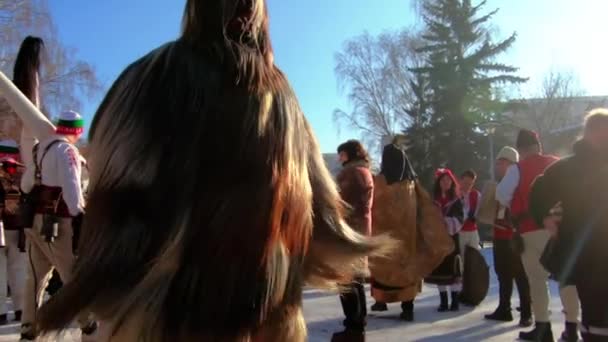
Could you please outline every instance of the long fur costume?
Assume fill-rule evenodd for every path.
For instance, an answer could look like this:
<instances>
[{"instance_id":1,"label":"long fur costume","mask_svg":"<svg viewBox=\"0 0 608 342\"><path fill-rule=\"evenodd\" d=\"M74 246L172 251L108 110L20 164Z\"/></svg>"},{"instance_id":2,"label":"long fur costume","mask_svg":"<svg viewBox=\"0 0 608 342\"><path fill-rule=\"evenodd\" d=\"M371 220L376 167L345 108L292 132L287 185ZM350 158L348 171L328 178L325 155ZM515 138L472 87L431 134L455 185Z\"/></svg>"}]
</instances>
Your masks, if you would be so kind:
<instances>
[{"instance_id":1,"label":"long fur costume","mask_svg":"<svg viewBox=\"0 0 608 342\"><path fill-rule=\"evenodd\" d=\"M74 278L40 310L36 327L43 332L62 330L82 311L92 311L99 320L112 323L111 341L305 341L306 330L301 311L303 285L333 287L350 279L352 261L364 255L387 252L393 243L388 237L367 238L352 231L343 221L345 210L323 161L316 140L284 75L274 66L269 39L267 10L263 0L189 0L186 5L182 38L158 48L131 65L119 76L99 108L90 131L90 192ZM26 124L43 131L50 129L49 123L35 117L35 109L13 101Z\"/></svg>"},{"instance_id":2,"label":"long fur costume","mask_svg":"<svg viewBox=\"0 0 608 342\"><path fill-rule=\"evenodd\" d=\"M447 233L442 215L424 188L415 180L405 180L388 185L384 175L377 175L374 181L373 233L379 235L389 233L399 241L399 248L388 257L380 257L370 258L370 269L373 280L376 285L372 287L372 296L378 301L386 303L414 300L421 289L422 279L430 274L454 249L453 241Z\"/></svg>"}]
</instances>

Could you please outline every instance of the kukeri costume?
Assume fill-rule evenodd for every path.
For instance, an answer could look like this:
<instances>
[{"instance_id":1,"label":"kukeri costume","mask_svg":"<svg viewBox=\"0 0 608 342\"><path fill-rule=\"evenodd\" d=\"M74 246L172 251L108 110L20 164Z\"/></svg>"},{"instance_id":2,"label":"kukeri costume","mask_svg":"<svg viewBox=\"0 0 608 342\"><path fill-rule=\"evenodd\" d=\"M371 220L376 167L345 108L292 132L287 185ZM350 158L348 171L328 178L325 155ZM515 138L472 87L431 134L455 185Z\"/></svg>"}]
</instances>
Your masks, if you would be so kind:
<instances>
[{"instance_id":1,"label":"kukeri costume","mask_svg":"<svg viewBox=\"0 0 608 342\"><path fill-rule=\"evenodd\" d=\"M274 65L265 2L260 0L187 0L182 37L155 50L129 66L114 83L97 112L90 131L91 186L73 279L40 308L37 323L42 333L65 329L79 313L89 310L110 327L106 341L216 341L221 342L306 341L306 328L302 312L302 287L306 284L334 288L351 280L355 262L369 253L386 253L394 243L387 237L369 238L355 232L344 222L345 209L323 160L316 139L284 74ZM14 90L0 72L0 90L30 129L46 137L55 134L43 116ZM66 199L67 209L79 207Z\"/></svg>"},{"instance_id":2,"label":"kukeri costume","mask_svg":"<svg viewBox=\"0 0 608 342\"><path fill-rule=\"evenodd\" d=\"M374 204L372 212L373 234L390 234L399 241L400 247L388 257L370 259L370 268L372 279L372 296L378 301L372 308L380 311L384 310L385 303L402 302L402 319L413 320L413 301L421 289L422 279L430 274L455 247L446 231L443 219L430 199L430 197L417 181L417 177L403 149L399 146L390 143L383 149L381 172L374 179L375 187Z\"/></svg>"}]
</instances>

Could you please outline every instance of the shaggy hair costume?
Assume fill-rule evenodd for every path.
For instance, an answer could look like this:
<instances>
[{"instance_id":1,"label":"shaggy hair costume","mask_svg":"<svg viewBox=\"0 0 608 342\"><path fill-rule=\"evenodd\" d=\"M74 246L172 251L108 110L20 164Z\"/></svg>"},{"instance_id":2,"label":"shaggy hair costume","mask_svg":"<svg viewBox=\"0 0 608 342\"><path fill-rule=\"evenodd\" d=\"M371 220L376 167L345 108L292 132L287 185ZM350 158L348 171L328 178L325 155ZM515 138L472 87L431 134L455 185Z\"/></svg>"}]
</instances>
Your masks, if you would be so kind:
<instances>
[{"instance_id":1,"label":"shaggy hair costume","mask_svg":"<svg viewBox=\"0 0 608 342\"><path fill-rule=\"evenodd\" d=\"M124 71L110 89L97 112L90 131L90 190L74 278L41 308L37 326L43 333L65 329L80 312L89 311L112 328L111 341L306 341L306 330L301 311L303 284L328 287L350 282L353 261L367 254L384 253L393 243L388 237L367 238L354 232L344 222L344 210L335 186L325 166L316 139L285 76L273 63L266 6L264 0L187 0L182 36L139 59ZM24 118L35 110L23 104L17 108ZM48 123L38 125L41 130L51 131ZM36 127L36 120L23 120Z\"/></svg>"}]
</instances>

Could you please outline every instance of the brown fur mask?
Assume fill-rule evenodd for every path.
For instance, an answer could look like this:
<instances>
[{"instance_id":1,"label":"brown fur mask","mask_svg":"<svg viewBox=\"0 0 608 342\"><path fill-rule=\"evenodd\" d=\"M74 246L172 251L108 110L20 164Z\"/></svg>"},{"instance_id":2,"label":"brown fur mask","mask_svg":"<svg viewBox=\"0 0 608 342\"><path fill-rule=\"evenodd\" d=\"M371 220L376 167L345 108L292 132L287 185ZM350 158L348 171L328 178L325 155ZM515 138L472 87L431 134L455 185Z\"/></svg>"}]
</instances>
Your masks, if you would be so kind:
<instances>
[{"instance_id":1,"label":"brown fur mask","mask_svg":"<svg viewBox=\"0 0 608 342\"><path fill-rule=\"evenodd\" d=\"M96 114L91 131L90 158L90 193L74 278L41 309L37 326L44 332L63 329L80 312L90 310L100 319L112 321L115 341L303 341L306 333L301 314L302 285L331 286L349 279L352 261L363 255L379 251L391 242L383 237L372 240L355 233L344 223L340 198L322 160L318 144L284 75L274 66L269 39L266 6L262 0L188 0L186 7L182 38L158 48L128 67L113 85Z\"/></svg>"}]
</instances>

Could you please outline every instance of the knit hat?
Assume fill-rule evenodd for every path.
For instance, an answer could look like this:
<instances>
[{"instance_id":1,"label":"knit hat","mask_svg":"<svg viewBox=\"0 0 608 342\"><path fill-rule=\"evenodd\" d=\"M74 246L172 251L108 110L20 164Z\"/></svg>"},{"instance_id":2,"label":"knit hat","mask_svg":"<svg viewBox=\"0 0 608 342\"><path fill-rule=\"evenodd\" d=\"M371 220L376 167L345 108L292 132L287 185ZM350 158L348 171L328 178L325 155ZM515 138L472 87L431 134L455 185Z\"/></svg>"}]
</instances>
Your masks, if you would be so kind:
<instances>
[{"instance_id":1,"label":"knit hat","mask_svg":"<svg viewBox=\"0 0 608 342\"><path fill-rule=\"evenodd\" d=\"M7 139L9 140L0 140L0 159L5 158L9 158L18 159L19 157L19 148L16 142L13 140Z\"/></svg>"},{"instance_id":2,"label":"knit hat","mask_svg":"<svg viewBox=\"0 0 608 342\"><path fill-rule=\"evenodd\" d=\"M516 144L517 149L526 148L532 146L540 146L540 142L539 137L537 133L533 131L525 129L521 129L518 134Z\"/></svg>"},{"instance_id":3,"label":"knit hat","mask_svg":"<svg viewBox=\"0 0 608 342\"><path fill-rule=\"evenodd\" d=\"M513 163L518 163L519 159L519 154L516 149L513 148L508 146L506 146L501 149L496 158L497 160L504 159L509 161Z\"/></svg>"},{"instance_id":4,"label":"knit hat","mask_svg":"<svg viewBox=\"0 0 608 342\"><path fill-rule=\"evenodd\" d=\"M77 112L71 111L67 111L60 114L59 119L57 124L56 133L62 135L77 135L83 133L84 129L84 121L81 116Z\"/></svg>"}]
</instances>

